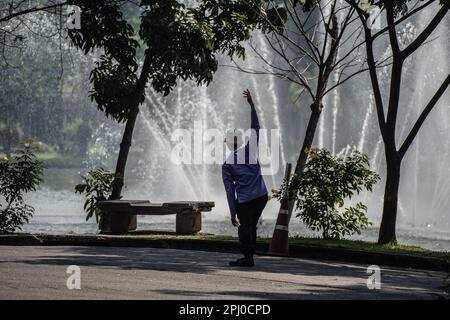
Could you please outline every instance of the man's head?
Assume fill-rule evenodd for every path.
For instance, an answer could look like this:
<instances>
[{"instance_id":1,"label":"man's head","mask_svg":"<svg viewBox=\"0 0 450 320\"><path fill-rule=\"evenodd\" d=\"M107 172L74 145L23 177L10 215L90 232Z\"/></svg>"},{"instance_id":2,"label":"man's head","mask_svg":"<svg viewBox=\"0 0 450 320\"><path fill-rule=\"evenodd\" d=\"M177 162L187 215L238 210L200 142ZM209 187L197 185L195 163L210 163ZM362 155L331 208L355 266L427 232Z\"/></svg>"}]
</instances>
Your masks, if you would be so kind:
<instances>
[{"instance_id":1,"label":"man's head","mask_svg":"<svg viewBox=\"0 0 450 320\"><path fill-rule=\"evenodd\" d=\"M234 150L240 147L243 143L243 138L242 133L238 130L234 129L236 130L228 131L227 130L226 136L224 142L230 150Z\"/></svg>"}]
</instances>

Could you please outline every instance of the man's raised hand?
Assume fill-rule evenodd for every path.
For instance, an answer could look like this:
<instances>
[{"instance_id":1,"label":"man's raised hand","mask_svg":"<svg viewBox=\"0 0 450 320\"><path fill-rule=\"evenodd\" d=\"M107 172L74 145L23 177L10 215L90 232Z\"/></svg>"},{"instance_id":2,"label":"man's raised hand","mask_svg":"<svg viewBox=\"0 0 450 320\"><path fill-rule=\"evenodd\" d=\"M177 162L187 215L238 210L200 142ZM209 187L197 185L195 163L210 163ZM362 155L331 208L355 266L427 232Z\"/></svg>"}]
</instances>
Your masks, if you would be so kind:
<instances>
[{"instance_id":1,"label":"man's raised hand","mask_svg":"<svg viewBox=\"0 0 450 320\"><path fill-rule=\"evenodd\" d=\"M245 98L247 100L248 104L252 107L254 107L254 105L250 91L248 89L243 92L244 99Z\"/></svg>"}]
</instances>

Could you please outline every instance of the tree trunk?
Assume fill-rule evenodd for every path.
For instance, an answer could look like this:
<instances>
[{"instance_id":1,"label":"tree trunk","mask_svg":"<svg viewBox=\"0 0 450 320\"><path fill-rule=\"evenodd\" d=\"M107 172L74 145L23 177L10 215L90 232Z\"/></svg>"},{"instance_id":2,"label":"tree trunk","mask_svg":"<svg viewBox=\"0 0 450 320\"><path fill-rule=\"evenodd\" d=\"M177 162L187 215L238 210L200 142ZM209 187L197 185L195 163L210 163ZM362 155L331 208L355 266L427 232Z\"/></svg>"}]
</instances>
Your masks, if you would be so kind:
<instances>
[{"instance_id":1,"label":"tree trunk","mask_svg":"<svg viewBox=\"0 0 450 320\"><path fill-rule=\"evenodd\" d=\"M125 170L129 152L132 142L132 138L138 114L139 114L139 107L141 103L141 97L146 87L150 70L150 56L146 51L145 58L141 73L136 85L136 94L130 103L131 106L130 111L120 146L120 149L115 172L115 177L112 188L112 193L108 200L119 200L121 197L121 192L124 184Z\"/></svg>"},{"instance_id":2,"label":"tree trunk","mask_svg":"<svg viewBox=\"0 0 450 320\"><path fill-rule=\"evenodd\" d=\"M313 103L311 106L312 113L311 113L303 142L302 147L299 153L294 173L297 175L291 180L288 193L290 196L290 191L296 189L297 187L306 164L309 152L304 151L311 149L315 134L319 121L323 106L321 102L318 103ZM289 201L288 208L289 218L291 217L295 205L295 201Z\"/></svg>"},{"instance_id":3,"label":"tree trunk","mask_svg":"<svg viewBox=\"0 0 450 320\"><path fill-rule=\"evenodd\" d=\"M450 9L450 3L443 4L432 20L418 36L405 48L400 48L397 36L396 26L402 19L395 20L392 2L385 1L386 14L388 27L390 46L392 50L392 66L390 83L389 104L387 110L387 116L385 120L383 101L380 87L381 83L377 76L377 64L374 55L373 43L376 37L384 32L383 30L373 35L367 25L367 16L355 1L345 1L355 9L361 20L365 34L367 57L371 81L374 93L379 126L385 146L385 155L387 167L387 173L384 198L382 220L379 232L378 244L384 244L396 241L396 223L401 162L406 152L427 116L450 83L450 76L444 82L423 111L404 143L397 152L396 150L395 131L397 124L397 117L401 87L403 65L404 61L420 47L437 27ZM426 5L417 10L423 10Z\"/></svg>"},{"instance_id":4,"label":"tree trunk","mask_svg":"<svg viewBox=\"0 0 450 320\"><path fill-rule=\"evenodd\" d=\"M115 180L114 178L112 193L109 199L112 200L119 200L121 197L121 193L124 183L125 170L129 152L132 142L132 138L137 118L139 111L139 105L137 105L131 112L126 123L126 126L123 135L118 158L116 165L115 176L116 174Z\"/></svg>"},{"instance_id":5,"label":"tree trunk","mask_svg":"<svg viewBox=\"0 0 450 320\"><path fill-rule=\"evenodd\" d=\"M308 153L305 152L306 148L307 150L311 149L315 134L318 124L322 110L322 103L316 104L316 103L311 106L312 112L310 116L304 139L303 144L298 157L296 166L294 172L298 175L302 174L307 161Z\"/></svg>"},{"instance_id":6,"label":"tree trunk","mask_svg":"<svg viewBox=\"0 0 450 320\"><path fill-rule=\"evenodd\" d=\"M397 151L386 148L387 173L384 197L383 209L381 225L380 226L378 242L379 244L396 243L396 223L397 215L398 197L400 177L401 159Z\"/></svg>"}]
</instances>

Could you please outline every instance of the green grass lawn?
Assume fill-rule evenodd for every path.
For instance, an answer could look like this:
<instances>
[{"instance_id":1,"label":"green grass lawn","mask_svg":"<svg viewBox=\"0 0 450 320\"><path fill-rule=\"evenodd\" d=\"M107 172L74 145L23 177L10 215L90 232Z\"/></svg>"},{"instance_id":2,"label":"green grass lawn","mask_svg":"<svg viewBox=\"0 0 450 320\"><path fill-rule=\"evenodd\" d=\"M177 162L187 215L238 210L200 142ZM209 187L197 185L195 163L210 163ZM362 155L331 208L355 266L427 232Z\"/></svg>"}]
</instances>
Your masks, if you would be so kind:
<instances>
[{"instance_id":1,"label":"green grass lawn","mask_svg":"<svg viewBox=\"0 0 450 320\"><path fill-rule=\"evenodd\" d=\"M35 153L37 159L43 161L46 168L50 168L57 167L55 168L76 167L80 167L82 160L80 156L67 154L61 154L54 151L48 151L50 152ZM6 155L0 152L0 160ZM13 152L13 157L15 154Z\"/></svg>"},{"instance_id":2,"label":"green grass lawn","mask_svg":"<svg viewBox=\"0 0 450 320\"><path fill-rule=\"evenodd\" d=\"M63 158L65 158L56 152L48 152L46 153L36 153L36 157L41 160L46 161L51 160L55 160L55 159L59 160Z\"/></svg>"},{"instance_id":3,"label":"green grass lawn","mask_svg":"<svg viewBox=\"0 0 450 320\"><path fill-rule=\"evenodd\" d=\"M341 248L373 252L399 254L405 254L440 258L445 259L450 261L450 252L433 251L417 246L398 244L377 245L377 243L364 241L350 240L328 240L317 238L291 237L288 242L292 245L315 246L335 248ZM184 236L180 235L154 234L150 235L140 234L138 235L126 235L112 236L115 237L124 237L162 239L186 239L209 240L233 240L237 241L237 237L227 236L218 236L210 234L202 234ZM263 243L269 243L271 238L258 238L258 242Z\"/></svg>"},{"instance_id":4,"label":"green grass lawn","mask_svg":"<svg viewBox=\"0 0 450 320\"><path fill-rule=\"evenodd\" d=\"M450 252L433 251L418 246L399 244L393 244L379 245L375 242L371 242L355 240L328 240L316 238L308 238L296 237L294 238L290 238L290 244L295 244L317 246L333 247L367 251L372 252L382 252L398 254L407 254L441 258L450 260Z\"/></svg>"},{"instance_id":5,"label":"green grass lawn","mask_svg":"<svg viewBox=\"0 0 450 320\"><path fill-rule=\"evenodd\" d=\"M44 161L49 160L58 160L66 158L56 152L52 151L51 152L39 153L35 153L36 157L39 159ZM2 158L6 155L4 153L0 153L0 158ZM13 155L13 156L17 154L15 153L11 154Z\"/></svg>"}]
</instances>

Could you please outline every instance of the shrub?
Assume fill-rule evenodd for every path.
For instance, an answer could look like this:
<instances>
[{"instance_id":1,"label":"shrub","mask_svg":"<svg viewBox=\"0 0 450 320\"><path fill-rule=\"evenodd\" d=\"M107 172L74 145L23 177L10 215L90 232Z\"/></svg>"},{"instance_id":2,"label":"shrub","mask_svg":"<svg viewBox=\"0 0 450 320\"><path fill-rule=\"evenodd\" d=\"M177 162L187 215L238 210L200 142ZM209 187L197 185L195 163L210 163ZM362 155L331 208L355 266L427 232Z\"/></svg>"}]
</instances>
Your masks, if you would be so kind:
<instances>
[{"instance_id":1,"label":"shrub","mask_svg":"<svg viewBox=\"0 0 450 320\"><path fill-rule=\"evenodd\" d=\"M30 139L21 143L23 147L14 155L9 158L5 156L0 161L0 233L9 233L21 228L25 223L28 223L34 212L34 208L24 202L23 197L27 192L34 191L42 180L43 168L43 163L37 159L34 153L34 149L33 140Z\"/></svg>"},{"instance_id":2,"label":"shrub","mask_svg":"<svg viewBox=\"0 0 450 320\"><path fill-rule=\"evenodd\" d=\"M85 194L86 200L84 205L84 209L87 213L86 220L87 222L91 217L95 216L97 224L100 222L101 216L101 210L98 205L98 202L103 201L108 199L111 194L115 174L108 171L102 168L97 169L89 171L86 176L82 176L83 182L75 187L75 192L81 194Z\"/></svg>"},{"instance_id":3,"label":"shrub","mask_svg":"<svg viewBox=\"0 0 450 320\"><path fill-rule=\"evenodd\" d=\"M346 158L334 156L325 149L304 150L309 153L304 172L300 177L294 176L296 188L289 190L289 199L296 202L296 208L300 212L296 215L311 229L315 231L321 231L324 239L339 239L348 235L359 234L371 224L366 216L367 207L360 202L351 207L343 208L345 199L349 199L356 193L360 193L364 188L371 191L373 186L380 180L379 175L369 169L369 161L367 156L355 151ZM274 195L280 199L286 191L286 184L283 184L281 190Z\"/></svg>"}]
</instances>

